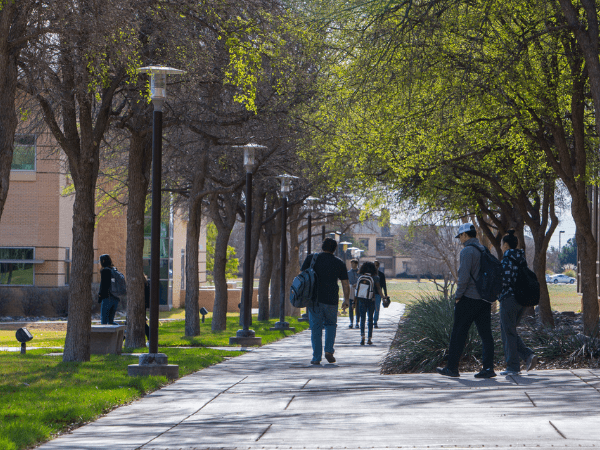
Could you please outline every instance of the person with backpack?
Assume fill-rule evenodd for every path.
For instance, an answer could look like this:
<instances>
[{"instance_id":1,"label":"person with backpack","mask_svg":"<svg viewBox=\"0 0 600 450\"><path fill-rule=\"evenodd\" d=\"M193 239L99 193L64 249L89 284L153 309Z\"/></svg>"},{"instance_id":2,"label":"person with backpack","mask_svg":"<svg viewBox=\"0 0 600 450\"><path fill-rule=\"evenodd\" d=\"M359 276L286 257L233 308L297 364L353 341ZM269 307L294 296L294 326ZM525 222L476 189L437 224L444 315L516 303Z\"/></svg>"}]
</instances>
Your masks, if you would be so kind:
<instances>
[{"instance_id":1,"label":"person with backpack","mask_svg":"<svg viewBox=\"0 0 600 450\"><path fill-rule=\"evenodd\" d=\"M102 268L100 272L101 278L98 296L98 302L101 303L101 324L114 324L114 318L120 298L115 293L116 287L120 277L123 277L114 267L111 259L108 254L102 254L99 259Z\"/></svg>"},{"instance_id":2,"label":"person with backpack","mask_svg":"<svg viewBox=\"0 0 600 450\"><path fill-rule=\"evenodd\" d=\"M354 297L355 295L356 284L358 277L358 259L352 259L350 263L351 263L351 268L348 272L348 278L350 287L349 310L349 315L350 323L349 328L354 328L354 316L356 316L356 328L360 327L359 326L359 315L357 302L356 302Z\"/></svg>"},{"instance_id":3,"label":"person with backpack","mask_svg":"<svg viewBox=\"0 0 600 450\"><path fill-rule=\"evenodd\" d=\"M345 263L334 255L338 244L334 239L326 238L322 244L322 252L308 255L303 264L301 270L304 271L310 268L312 259L316 256L316 260L312 267L316 275L316 299L308 305L308 310L313 354L311 364L319 365L322 357L323 349L323 327L325 330L325 357L330 364L336 361L334 354L334 348L336 333L339 298L338 279L342 284L344 300L342 307L346 309L349 305L349 290L348 275Z\"/></svg>"},{"instance_id":4,"label":"person with backpack","mask_svg":"<svg viewBox=\"0 0 600 450\"><path fill-rule=\"evenodd\" d=\"M381 291L385 294L385 296L375 293L375 303L374 324L374 328L378 328L378 322L382 299L388 297L388 293L387 289L386 278L384 272L380 270L380 263L377 259L374 262L377 271L377 275L379 278L379 283L381 287Z\"/></svg>"},{"instance_id":5,"label":"person with backpack","mask_svg":"<svg viewBox=\"0 0 600 450\"><path fill-rule=\"evenodd\" d=\"M496 376L494 369L494 342L491 327L491 303L496 298L484 300L478 291L476 284L479 275L482 256L487 249L478 242L474 225L470 223L462 223L456 236L464 246L460 253L460 261L457 285L455 296L454 319L450 340L447 363L445 367L436 369L439 374L451 377L459 377L459 364L471 324L475 322L483 346L483 369L475 375L476 378L491 378Z\"/></svg>"},{"instance_id":6,"label":"person with backpack","mask_svg":"<svg viewBox=\"0 0 600 450\"><path fill-rule=\"evenodd\" d=\"M527 265L523 249L516 249L519 242L514 230L509 230L503 238L501 248L504 253L501 263L503 268L502 285L502 291L499 298L500 304L501 335L506 361L506 370L499 373L504 376L518 375L520 371L520 359L525 361L526 370L530 371L537 365L538 359L532 350L526 346L517 331L517 326L523 315L525 308L517 299L515 290L519 274L519 268Z\"/></svg>"},{"instance_id":7,"label":"person with backpack","mask_svg":"<svg viewBox=\"0 0 600 450\"><path fill-rule=\"evenodd\" d=\"M379 278L375 264L372 262L364 262L360 268L355 291L355 302L357 302L360 319L361 338L360 345L365 345L365 323L368 315L368 338L367 345L373 345L372 339L374 322L374 315L376 307L375 295L380 295L380 298L383 297Z\"/></svg>"}]
</instances>

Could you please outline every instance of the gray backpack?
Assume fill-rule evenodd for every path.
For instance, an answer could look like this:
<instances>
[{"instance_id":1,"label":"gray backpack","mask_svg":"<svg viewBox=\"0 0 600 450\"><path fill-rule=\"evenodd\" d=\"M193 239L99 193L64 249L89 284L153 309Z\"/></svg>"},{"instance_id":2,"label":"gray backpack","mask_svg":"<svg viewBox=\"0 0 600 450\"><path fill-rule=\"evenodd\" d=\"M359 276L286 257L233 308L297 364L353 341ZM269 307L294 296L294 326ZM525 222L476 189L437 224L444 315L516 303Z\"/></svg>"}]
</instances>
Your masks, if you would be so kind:
<instances>
[{"instance_id":1,"label":"gray backpack","mask_svg":"<svg viewBox=\"0 0 600 450\"><path fill-rule=\"evenodd\" d=\"M126 295L127 291L126 283L124 275L115 268L110 266L111 274L111 284L109 292L114 295L118 297L122 295Z\"/></svg>"},{"instance_id":2,"label":"gray backpack","mask_svg":"<svg viewBox=\"0 0 600 450\"><path fill-rule=\"evenodd\" d=\"M296 308L301 308L311 306L316 299L317 275L313 268L316 261L320 253L315 253L312 257L310 267L303 271L297 276L294 279L291 286L290 295L290 303Z\"/></svg>"}]
</instances>

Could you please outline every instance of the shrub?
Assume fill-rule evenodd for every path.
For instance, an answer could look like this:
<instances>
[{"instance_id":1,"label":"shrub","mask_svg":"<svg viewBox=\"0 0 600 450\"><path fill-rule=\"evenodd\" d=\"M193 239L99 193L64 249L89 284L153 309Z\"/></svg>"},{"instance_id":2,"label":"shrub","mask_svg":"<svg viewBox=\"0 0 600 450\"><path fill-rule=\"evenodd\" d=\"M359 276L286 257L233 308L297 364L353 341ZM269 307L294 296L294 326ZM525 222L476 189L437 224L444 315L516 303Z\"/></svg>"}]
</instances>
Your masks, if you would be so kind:
<instances>
[{"instance_id":1,"label":"shrub","mask_svg":"<svg viewBox=\"0 0 600 450\"><path fill-rule=\"evenodd\" d=\"M68 314L68 296L69 294L68 289L70 289L66 286L64 287L54 288L48 289L47 294L48 300L50 304L53 308L56 315L60 317L66 317Z\"/></svg>"},{"instance_id":2,"label":"shrub","mask_svg":"<svg viewBox=\"0 0 600 450\"><path fill-rule=\"evenodd\" d=\"M568 269L563 272L563 274L568 276L571 277L576 278L577 274L576 274L575 270L571 269Z\"/></svg>"},{"instance_id":3,"label":"shrub","mask_svg":"<svg viewBox=\"0 0 600 450\"><path fill-rule=\"evenodd\" d=\"M401 322L396 336L384 361L383 373L430 372L442 364L447 355L449 344L449 340L453 322L454 299L445 300L443 296L428 294L422 296L415 302L407 307L405 318ZM478 359L481 355L481 346L479 337L474 326L471 326L463 354L463 358ZM497 323L492 325L495 331L499 336L499 327Z\"/></svg>"},{"instance_id":4,"label":"shrub","mask_svg":"<svg viewBox=\"0 0 600 450\"><path fill-rule=\"evenodd\" d=\"M43 309L44 305L46 299L44 289L32 286L33 287L26 287L22 289L22 294L21 305L23 312L24 316L29 317L34 317L39 315Z\"/></svg>"}]
</instances>

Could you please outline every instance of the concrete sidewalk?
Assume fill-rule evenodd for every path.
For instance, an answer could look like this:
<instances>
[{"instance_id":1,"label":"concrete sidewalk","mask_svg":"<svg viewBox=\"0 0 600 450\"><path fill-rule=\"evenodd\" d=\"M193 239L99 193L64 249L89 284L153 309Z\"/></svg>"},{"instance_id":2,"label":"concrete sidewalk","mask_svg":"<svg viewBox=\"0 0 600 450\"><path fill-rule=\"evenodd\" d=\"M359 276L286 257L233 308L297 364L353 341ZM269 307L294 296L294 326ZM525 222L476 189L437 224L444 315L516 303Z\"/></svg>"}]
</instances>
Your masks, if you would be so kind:
<instances>
[{"instance_id":1,"label":"concrete sidewalk","mask_svg":"<svg viewBox=\"0 0 600 450\"><path fill-rule=\"evenodd\" d=\"M225 449L412 448L545 448L562 447L591 448L600 447L600 371L590 370L537 371L525 376L479 380L466 373L458 379L445 378L435 374L379 375L379 363L386 352L402 312L402 305L393 302L389 309L383 310L379 329L374 332L374 346L359 346L359 330L347 328L348 318L339 320L335 354L338 363L312 367L309 330L190 375L130 405L119 408L95 422L43 445L43 450L92 449Z\"/></svg>"}]
</instances>

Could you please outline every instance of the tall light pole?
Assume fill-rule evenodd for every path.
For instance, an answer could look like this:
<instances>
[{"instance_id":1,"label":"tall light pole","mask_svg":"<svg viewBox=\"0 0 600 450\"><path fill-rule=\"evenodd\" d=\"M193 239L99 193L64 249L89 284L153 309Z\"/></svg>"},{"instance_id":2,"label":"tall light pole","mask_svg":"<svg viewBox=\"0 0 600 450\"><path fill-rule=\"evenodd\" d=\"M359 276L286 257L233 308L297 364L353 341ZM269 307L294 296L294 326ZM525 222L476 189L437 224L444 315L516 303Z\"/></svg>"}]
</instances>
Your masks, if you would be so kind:
<instances>
[{"instance_id":1,"label":"tall light pole","mask_svg":"<svg viewBox=\"0 0 600 450\"><path fill-rule=\"evenodd\" d=\"M352 242L347 241L343 241L339 243L342 248L344 265L345 263L346 265L346 253L348 248L349 247L347 246L352 244Z\"/></svg>"},{"instance_id":2,"label":"tall light pole","mask_svg":"<svg viewBox=\"0 0 600 450\"><path fill-rule=\"evenodd\" d=\"M307 197L306 201L309 207L309 211L307 219L307 229L308 233L307 238L307 256L312 253L312 214L313 206L314 202L318 201L320 199L313 197ZM298 321L304 322L309 321L308 314L308 307L307 312L302 314Z\"/></svg>"},{"instance_id":3,"label":"tall light pole","mask_svg":"<svg viewBox=\"0 0 600 450\"><path fill-rule=\"evenodd\" d=\"M167 355L158 352L158 337L160 278L160 241L161 199L162 139L162 112L167 96L166 78L167 74L183 74L184 71L164 66L148 66L137 69L139 73L148 73L151 77L151 99L154 107L153 116L152 155L152 186L151 235L150 301L149 340L149 352L140 356L140 364L129 366L128 371L129 375L147 375L149 371L153 373L163 373L170 378L178 378L178 365L167 365ZM161 366L158 372L150 367L154 366ZM137 370L134 366L138 366L142 369Z\"/></svg>"},{"instance_id":4,"label":"tall light pole","mask_svg":"<svg viewBox=\"0 0 600 450\"><path fill-rule=\"evenodd\" d=\"M281 261L280 265L281 269L280 278L280 321L275 323L275 326L270 328L272 330L295 330L294 328L290 328L289 323L285 321L285 292L286 290L285 279L287 251L287 197L291 188L291 180L298 177L296 177L289 175L281 175L276 178L279 178L281 182L282 204L282 216L281 220L282 224L281 233L281 250L280 257Z\"/></svg>"},{"instance_id":5,"label":"tall light pole","mask_svg":"<svg viewBox=\"0 0 600 450\"><path fill-rule=\"evenodd\" d=\"M558 247L559 254L561 251L561 239L562 233L565 233L565 231L559 231L559 249Z\"/></svg>"},{"instance_id":6,"label":"tall light pole","mask_svg":"<svg viewBox=\"0 0 600 450\"><path fill-rule=\"evenodd\" d=\"M243 284L242 294L243 293L241 313L243 322L243 328L237 332L235 337L230 337L230 344L247 345L261 345L263 339L255 336L255 331L250 329L251 311L251 306L252 300L251 295L253 279L250 268L251 262L252 218L252 172L255 164L256 150L265 149L266 147L256 144L251 143L241 146L234 146L234 148L242 148L244 151L244 164L246 171L246 195L245 218L245 244L244 261Z\"/></svg>"}]
</instances>

